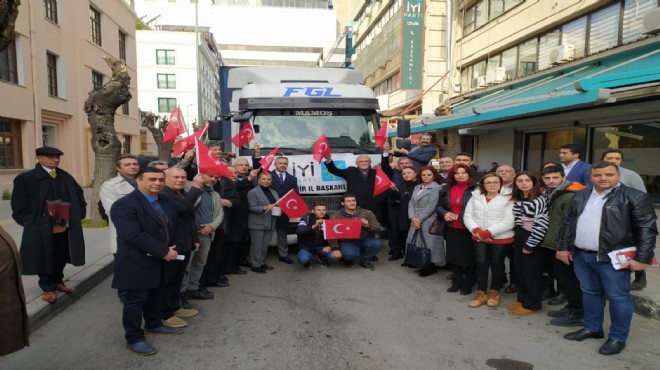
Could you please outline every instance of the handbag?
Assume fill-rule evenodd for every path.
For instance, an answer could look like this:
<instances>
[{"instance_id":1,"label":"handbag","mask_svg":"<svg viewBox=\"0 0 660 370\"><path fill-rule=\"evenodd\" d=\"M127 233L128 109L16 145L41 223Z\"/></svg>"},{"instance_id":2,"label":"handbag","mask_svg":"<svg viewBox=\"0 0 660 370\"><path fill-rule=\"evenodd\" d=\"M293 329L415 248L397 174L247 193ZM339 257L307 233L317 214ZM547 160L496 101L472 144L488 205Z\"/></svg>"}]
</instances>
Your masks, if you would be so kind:
<instances>
[{"instance_id":1,"label":"handbag","mask_svg":"<svg viewBox=\"0 0 660 370\"><path fill-rule=\"evenodd\" d=\"M436 217L436 218L431 225L429 229L429 234L435 235L438 236L444 236L445 226L445 222Z\"/></svg>"},{"instance_id":2,"label":"handbag","mask_svg":"<svg viewBox=\"0 0 660 370\"><path fill-rule=\"evenodd\" d=\"M416 230L412 238L410 243L407 243L404 264L417 268L424 268L430 265L430 261L431 253L430 249L426 248L426 244L422 233L420 230ZM419 235L420 237L421 243L417 242Z\"/></svg>"}]
</instances>

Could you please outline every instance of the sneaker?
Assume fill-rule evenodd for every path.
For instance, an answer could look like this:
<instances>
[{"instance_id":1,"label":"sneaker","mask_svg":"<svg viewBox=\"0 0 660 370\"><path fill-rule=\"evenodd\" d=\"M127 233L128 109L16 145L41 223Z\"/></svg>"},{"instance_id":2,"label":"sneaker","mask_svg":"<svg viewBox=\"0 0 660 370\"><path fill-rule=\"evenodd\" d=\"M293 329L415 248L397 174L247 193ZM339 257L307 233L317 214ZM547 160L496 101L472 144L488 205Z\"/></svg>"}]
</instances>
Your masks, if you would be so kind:
<instances>
[{"instance_id":1,"label":"sneaker","mask_svg":"<svg viewBox=\"0 0 660 370\"><path fill-rule=\"evenodd\" d=\"M486 295L485 291L479 290L475 295L474 299L469 302L468 306L472 308L477 308L487 303L488 299L487 295Z\"/></svg>"},{"instance_id":2,"label":"sneaker","mask_svg":"<svg viewBox=\"0 0 660 370\"><path fill-rule=\"evenodd\" d=\"M149 329L145 328L145 333L152 334L178 335L182 333L184 331L180 328L176 328L168 326L163 324L163 325L153 329Z\"/></svg>"},{"instance_id":3,"label":"sneaker","mask_svg":"<svg viewBox=\"0 0 660 370\"><path fill-rule=\"evenodd\" d=\"M566 316L571 310L571 308L567 305L562 308L563 309L546 312L549 317L558 318Z\"/></svg>"},{"instance_id":4,"label":"sneaker","mask_svg":"<svg viewBox=\"0 0 660 370\"><path fill-rule=\"evenodd\" d=\"M305 269L310 269L312 268L312 264L311 261L308 262L302 265Z\"/></svg>"},{"instance_id":5,"label":"sneaker","mask_svg":"<svg viewBox=\"0 0 660 370\"><path fill-rule=\"evenodd\" d=\"M317 257L317 259L319 263L322 267L328 267L329 265L328 261L325 258Z\"/></svg>"},{"instance_id":6,"label":"sneaker","mask_svg":"<svg viewBox=\"0 0 660 370\"><path fill-rule=\"evenodd\" d=\"M500 294L499 290L489 290L487 296L488 294L487 306L490 307L495 307L499 306L500 300Z\"/></svg>"},{"instance_id":7,"label":"sneaker","mask_svg":"<svg viewBox=\"0 0 660 370\"><path fill-rule=\"evenodd\" d=\"M175 328L180 328L188 326L189 323L175 315L167 319L162 321L163 323L164 324L170 327Z\"/></svg>"},{"instance_id":8,"label":"sneaker","mask_svg":"<svg viewBox=\"0 0 660 370\"><path fill-rule=\"evenodd\" d=\"M361 265L363 268L374 271L375 269L374 265L370 262L362 262Z\"/></svg>"},{"instance_id":9,"label":"sneaker","mask_svg":"<svg viewBox=\"0 0 660 370\"><path fill-rule=\"evenodd\" d=\"M200 312L196 309L191 309L193 308L188 309L184 308L180 308L179 310L175 311L175 313L174 314L179 317L191 317L195 316Z\"/></svg>"}]
</instances>

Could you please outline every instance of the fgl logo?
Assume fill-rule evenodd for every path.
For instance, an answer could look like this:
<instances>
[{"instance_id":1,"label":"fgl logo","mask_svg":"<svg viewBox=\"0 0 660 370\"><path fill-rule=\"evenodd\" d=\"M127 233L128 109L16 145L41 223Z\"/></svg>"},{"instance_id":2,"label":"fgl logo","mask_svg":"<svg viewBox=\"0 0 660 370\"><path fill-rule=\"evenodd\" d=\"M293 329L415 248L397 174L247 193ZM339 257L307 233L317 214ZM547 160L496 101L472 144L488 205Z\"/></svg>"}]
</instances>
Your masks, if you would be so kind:
<instances>
[{"instance_id":1,"label":"fgl logo","mask_svg":"<svg viewBox=\"0 0 660 370\"><path fill-rule=\"evenodd\" d=\"M329 172L326 166L325 162L324 160L321 164L322 174L322 178L321 178L323 182L330 181L339 181L343 179L334 175ZM346 169L346 162L343 160L335 160L333 161L336 167L340 169Z\"/></svg>"},{"instance_id":2,"label":"fgl logo","mask_svg":"<svg viewBox=\"0 0 660 370\"><path fill-rule=\"evenodd\" d=\"M333 94L333 87L287 87L284 93L284 97L298 96L302 95L312 97L341 97L341 94Z\"/></svg>"}]
</instances>

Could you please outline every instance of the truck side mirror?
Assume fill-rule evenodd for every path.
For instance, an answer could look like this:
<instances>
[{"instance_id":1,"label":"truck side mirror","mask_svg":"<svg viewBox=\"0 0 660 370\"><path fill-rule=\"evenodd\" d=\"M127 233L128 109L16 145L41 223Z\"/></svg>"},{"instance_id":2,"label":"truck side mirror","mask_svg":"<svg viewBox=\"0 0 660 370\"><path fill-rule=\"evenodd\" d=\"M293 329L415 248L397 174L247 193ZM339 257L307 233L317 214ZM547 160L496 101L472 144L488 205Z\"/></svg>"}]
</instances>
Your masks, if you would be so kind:
<instances>
[{"instance_id":1,"label":"truck side mirror","mask_svg":"<svg viewBox=\"0 0 660 370\"><path fill-rule=\"evenodd\" d=\"M397 122L397 136L401 138L408 138L410 135L410 121L406 119L398 119Z\"/></svg>"},{"instance_id":2,"label":"truck side mirror","mask_svg":"<svg viewBox=\"0 0 660 370\"><path fill-rule=\"evenodd\" d=\"M222 140L223 138L222 121L220 120L208 120L209 126L207 134L209 140Z\"/></svg>"},{"instance_id":3,"label":"truck side mirror","mask_svg":"<svg viewBox=\"0 0 660 370\"><path fill-rule=\"evenodd\" d=\"M247 112L243 113L239 113L233 116L232 119L233 122L242 123L244 123L248 121L253 117L252 112Z\"/></svg>"}]
</instances>

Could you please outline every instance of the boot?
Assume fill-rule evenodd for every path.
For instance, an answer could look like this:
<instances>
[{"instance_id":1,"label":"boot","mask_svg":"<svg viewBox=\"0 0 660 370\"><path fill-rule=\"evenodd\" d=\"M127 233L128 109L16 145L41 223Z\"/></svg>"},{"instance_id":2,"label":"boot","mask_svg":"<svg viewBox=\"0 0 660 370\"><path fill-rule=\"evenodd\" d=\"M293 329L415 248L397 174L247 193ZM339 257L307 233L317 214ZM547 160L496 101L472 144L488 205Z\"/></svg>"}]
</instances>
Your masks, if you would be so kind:
<instances>
[{"instance_id":1,"label":"boot","mask_svg":"<svg viewBox=\"0 0 660 370\"><path fill-rule=\"evenodd\" d=\"M461 287L462 283L462 279L460 274L456 273L454 273L452 277L452 280L451 285L447 290L447 292L454 293L459 291Z\"/></svg>"},{"instance_id":2,"label":"boot","mask_svg":"<svg viewBox=\"0 0 660 370\"><path fill-rule=\"evenodd\" d=\"M418 276L422 277L426 277L435 274L437 271L437 267L434 265L436 264L430 264L429 266L423 269L422 269L418 272Z\"/></svg>"},{"instance_id":3,"label":"boot","mask_svg":"<svg viewBox=\"0 0 660 370\"><path fill-rule=\"evenodd\" d=\"M487 303L486 303L488 307L495 307L499 306L500 300L500 294L499 290L489 290L487 299L488 297Z\"/></svg>"},{"instance_id":4,"label":"boot","mask_svg":"<svg viewBox=\"0 0 660 370\"><path fill-rule=\"evenodd\" d=\"M472 282L471 275L469 274L464 274L462 277L462 282L460 291L460 295L468 295L472 293Z\"/></svg>"},{"instance_id":5,"label":"boot","mask_svg":"<svg viewBox=\"0 0 660 370\"><path fill-rule=\"evenodd\" d=\"M488 299L488 296L487 296L485 291L480 290L479 289L475 295L474 299L469 302L468 305L471 308L477 308L487 303Z\"/></svg>"},{"instance_id":6,"label":"boot","mask_svg":"<svg viewBox=\"0 0 660 370\"><path fill-rule=\"evenodd\" d=\"M632 282L630 286L630 290L635 291L639 291L645 288L647 284L646 273L645 271L636 271L635 274L635 278L633 282Z\"/></svg>"},{"instance_id":7,"label":"boot","mask_svg":"<svg viewBox=\"0 0 660 370\"><path fill-rule=\"evenodd\" d=\"M550 322L551 325L563 327L578 326L583 326L583 321L584 313L583 309L569 309L568 313L562 317L552 319Z\"/></svg>"}]
</instances>

